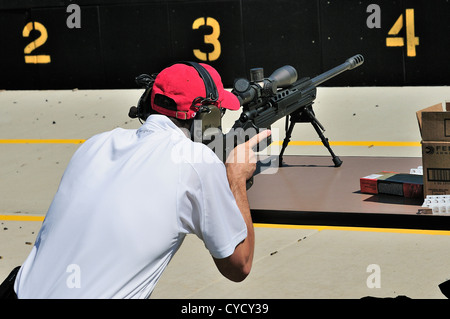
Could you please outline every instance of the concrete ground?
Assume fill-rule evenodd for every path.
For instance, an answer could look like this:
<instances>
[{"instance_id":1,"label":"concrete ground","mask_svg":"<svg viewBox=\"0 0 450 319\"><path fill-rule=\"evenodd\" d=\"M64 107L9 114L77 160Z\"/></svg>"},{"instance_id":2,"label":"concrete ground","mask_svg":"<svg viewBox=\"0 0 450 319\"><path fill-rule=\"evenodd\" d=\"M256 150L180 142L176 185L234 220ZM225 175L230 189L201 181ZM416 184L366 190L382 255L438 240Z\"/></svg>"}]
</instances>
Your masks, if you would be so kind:
<instances>
[{"instance_id":1,"label":"concrete ground","mask_svg":"<svg viewBox=\"0 0 450 319\"><path fill-rule=\"evenodd\" d=\"M256 250L252 272L244 282L238 284L227 281L217 271L211 258L201 242L194 236L188 236L161 279L151 298L360 298L365 296L392 297L403 295L413 298L445 298L438 288L439 284L450 279L450 231L348 228L326 226L290 226L257 224L256 229ZM14 268L22 263L31 249L43 219L68 162L80 143L94 134L117 127L138 128L140 123L127 117L129 107L136 104L142 90L65 90L61 91L1 91L0 97L0 281ZM369 88L319 88L314 108L316 115L326 129L325 135L329 138L336 153L341 156L378 156L421 157L420 138L415 112L450 98L450 87ZM296 126L287 155L328 155L309 124L301 123ZM271 128L281 141L284 136L284 121L280 121ZM226 113L223 126L230 127L239 113Z\"/></svg>"}]
</instances>

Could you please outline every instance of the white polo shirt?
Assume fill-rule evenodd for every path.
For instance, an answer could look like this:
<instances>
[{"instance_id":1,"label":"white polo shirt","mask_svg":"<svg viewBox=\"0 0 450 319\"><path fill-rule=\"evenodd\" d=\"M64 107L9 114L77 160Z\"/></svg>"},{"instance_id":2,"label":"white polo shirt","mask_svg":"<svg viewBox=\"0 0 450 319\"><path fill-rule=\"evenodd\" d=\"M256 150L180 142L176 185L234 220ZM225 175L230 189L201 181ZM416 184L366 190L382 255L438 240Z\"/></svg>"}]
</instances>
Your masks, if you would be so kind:
<instances>
[{"instance_id":1,"label":"white polo shirt","mask_svg":"<svg viewBox=\"0 0 450 319\"><path fill-rule=\"evenodd\" d=\"M117 129L94 136L88 140L76 151L64 173L57 192L49 209L31 252L21 268L15 283L15 290L19 298L145 298L149 297L162 273L188 233L195 233L214 257L225 258L232 254L235 248L247 235L246 225L230 190L224 165L210 149L201 143L194 143L164 115L151 115L139 130Z\"/></svg>"}]
</instances>

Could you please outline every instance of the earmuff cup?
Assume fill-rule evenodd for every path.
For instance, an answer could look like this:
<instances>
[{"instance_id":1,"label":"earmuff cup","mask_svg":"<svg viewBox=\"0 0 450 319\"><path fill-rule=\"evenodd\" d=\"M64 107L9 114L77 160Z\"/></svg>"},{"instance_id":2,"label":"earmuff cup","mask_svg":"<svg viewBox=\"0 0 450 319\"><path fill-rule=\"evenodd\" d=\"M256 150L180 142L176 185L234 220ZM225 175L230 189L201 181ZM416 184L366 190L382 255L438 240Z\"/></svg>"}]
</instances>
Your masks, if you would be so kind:
<instances>
[{"instance_id":1,"label":"earmuff cup","mask_svg":"<svg viewBox=\"0 0 450 319\"><path fill-rule=\"evenodd\" d=\"M141 96L138 102L137 106L132 106L129 111L128 116L131 118L138 118L141 122L146 120L151 113L150 97L152 92L153 84L156 78L157 74L147 75L149 74L142 74L135 78L135 82L142 88L146 88L144 92Z\"/></svg>"},{"instance_id":2,"label":"earmuff cup","mask_svg":"<svg viewBox=\"0 0 450 319\"><path fill-rule=\"evenodd\" d=\"M222 112L217 106L213 105L207 105L202 107L202 109L197 112L190 130L193 141L200 142L205 141L203 140L209 141L213 139L213 136L217 136L218 133L221 133L221 124Z\"/></svg>"}]
</instances>

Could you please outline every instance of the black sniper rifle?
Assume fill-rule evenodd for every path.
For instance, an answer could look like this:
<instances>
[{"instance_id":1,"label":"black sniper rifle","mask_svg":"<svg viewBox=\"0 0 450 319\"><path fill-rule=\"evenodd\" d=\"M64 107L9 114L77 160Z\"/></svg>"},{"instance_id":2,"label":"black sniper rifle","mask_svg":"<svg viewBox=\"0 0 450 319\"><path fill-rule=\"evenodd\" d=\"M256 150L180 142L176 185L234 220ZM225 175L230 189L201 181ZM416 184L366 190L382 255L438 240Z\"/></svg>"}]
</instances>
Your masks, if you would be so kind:
<instances>
[{"instance_id":1,"label":"black sniper rifle","mask_svg":"<svg viewBox=\"0 0 450 319\"><path fill-rule=\"evenodd\" d=\"M297 71L291 65L284 66L274 71L269 78L263 78L263 68L251 69L251 80L241 79L236 80L232 91L239 99L243 108L243 112L233 126L232 135L237 128L242 128L245 133L250 127L258 131L269 127L278 120L284 117L290 118L290 124L288 128L286 120L286 134L279 157L279 165L282 166L282 156L289 142L295 124L301 122L310 122L313 126L330 154L336 167L340 166L342 162L332 151L327 139L322 133L325 129L315 116L312 105L316 97L317 86L343 72L360 66L364 61L363 55L355 55L342 64L311 79L306 77L297 81Z\"/></svg>"},{"instance_id":2,"label":"black sniper rifle","mask_svg":"<svg viewBox=\"0 0 450 319\"><path fill-rule=\"evenodd\" d=\"M225 134L224 149L224 159L235 146L250 138L248 131L257 132L267 128L280 119L286 116L286 135L279 156L279 166L282 166L282 158L285 150L288 145L295 124L301 122L310 122L319 136L323 144L331 154L333 162L336 167L341 166L342 162L334 153L329 145L328 140L323 134L324 128L315 116L312 106L317 94L317 86L343 72L360 66L364 61L363 55L355 55L347 60L342 64L311 79L306 77L297 80L297 71L291 65L284 66L274 71L269 78L264 78L262 68L250 69L251 75L250 81L246 79L240 79L236 80L232 91L239 99L243 107L243 111L229 133ZM269 145L272 141L268 140L265 146ZM288 118L291 122L288 127Z\"/></svg>"}]
</instances>

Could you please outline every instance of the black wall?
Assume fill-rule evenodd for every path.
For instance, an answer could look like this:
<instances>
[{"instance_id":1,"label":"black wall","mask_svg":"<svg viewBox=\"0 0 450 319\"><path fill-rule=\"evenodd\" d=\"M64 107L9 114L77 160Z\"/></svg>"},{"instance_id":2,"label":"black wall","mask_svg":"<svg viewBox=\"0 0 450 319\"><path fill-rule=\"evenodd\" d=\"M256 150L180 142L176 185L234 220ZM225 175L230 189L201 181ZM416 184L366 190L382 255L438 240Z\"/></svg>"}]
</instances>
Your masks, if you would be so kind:
<instances>
[{"instance_id":1,"label":"black wall","mask_svg":"<svg viewBox=\"0 0 450 319\"><path fill-rule=\"evenodd\" d=\"M205 43L204 36L215 30L210 26L193 28L193 22L202 17L214 18L220 28L220 34L216 40L220 43L220 55L215 61L205 61L219 70L225 86L230 87L236 77L248 77L248 70L253 67L264 67L267 76L278 67L287 64L294 66L301 76L314 76L343 62L349 57L359 53L365 57L365 63L355 70L344 73L324 84L330 86L363 86L450 85L450 2L443 0L425 1L421 0L379 1L380 28L368 28L367 19L373 12L366 9L375 0L251 0L167 1L83 0L75 1L80 7L81 28L69 28L66 21L73 12L66 12L67 6L74 1L30 0L17 1L0 0L0 89L71 89L136 88L134 77L142 73L155 73L174 61L181 60L201 61L192 53L196 48L204 53L217 53L218 45ZM24 54L25 47L43 35L33 29L27 38L23 36L23 29L30 22L40 22L48 33L47 41L28 54ZM413 27L420 44L415 46L415 57L407 49L407 32ZM25 55L50 55L50 63L26 63ZM403 27L397 35L387 35L401 14L403 17ZM403 38L404 45L400 47L386 46L387 36ZM406 9L414 9L414 23L406 21Z\"/></svg>"}]
</instances>

